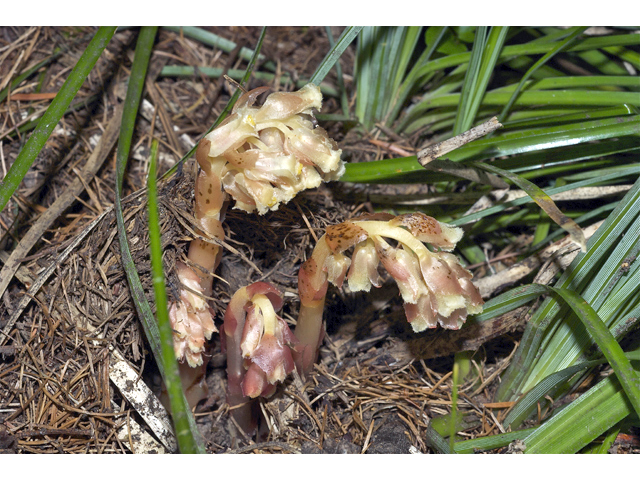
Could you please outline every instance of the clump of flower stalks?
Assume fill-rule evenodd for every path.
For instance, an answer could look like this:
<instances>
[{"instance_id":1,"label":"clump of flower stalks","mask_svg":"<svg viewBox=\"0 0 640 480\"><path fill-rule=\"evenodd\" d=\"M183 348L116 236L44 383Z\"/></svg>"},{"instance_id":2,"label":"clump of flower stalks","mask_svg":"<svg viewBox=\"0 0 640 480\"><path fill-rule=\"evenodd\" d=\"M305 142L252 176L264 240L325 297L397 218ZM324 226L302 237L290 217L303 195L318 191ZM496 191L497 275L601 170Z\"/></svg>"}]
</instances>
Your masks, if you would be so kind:
<instances>
[{"instance_id":1,"label":"clump of flower stalks","mask_svg":"<svg viewBox=\"0 0 640 480\"><path fill-rule=\"evenodd\" d=\"M287 202L302 190L318 187L322 182L337 179L344 173L344 166L340 158L341 151L324 130L316 125L313 110L322 108L322 96L317 86L310 84L295 92L278 92L270 94L260 108L254 105L258 96L269 89L263 87L244 93L237 102L230 116L219 126L202 139L197 148L196 156L200 169L195 186L195 218L204 238L191 241L188 254L188 264L178 264L177 275L181 285L180 298L169 307L176 356L182 363L183 379L190 378L189 384L202 378L207 341L216 330L211 309L205 299L212 294L213 273L219 264L222 250L219 242L225 238L222 223L228 204L233 200L233 208L263 214L270 210L276 210L282 202Z\"/></svg>"},{"instance_id":2,"label":"clump of flower stalks","mask_svg":"<svg viewBox=\"0 0 640 480\"><path fill-rule=\"evenodd\" d=\"M240 289L233 296L225 313L222 340L227 356L228 386L227 399L237 423L247 434L255 429L254 398L271 396L295 367L303 377L313 366L324 334L323 312L328 283L341 288L346 280L350 291L367 291L382 284L378 269L384 269L398 284L408 319L416 333L440 325L444 328L459 329L469 314L481 313L483 301L471 281L471 275L451 252L462 236L462 230L421 214L398 215L378 214L359 217L328 228L315 247L312 256L300 267L298 284L301 305L295 332L291 332L285 321L275 313L283 306L282 295L267 282L258 282ZM187 263L180 263L176 271L182 287L179 300L170 306L175 352L181 363L181 373L193 405L206 394L203 383L207 342L216 329L206 297L211 295L213 274L220 261L224 214L233 199L233 207L249 213L263 214L294 198L298 192L319 186L321 182L338 179L344 172L340 149L315 122L312 110L321 108L322 96L317 86L308 85L295 93L271 93L261 107L254 106L257 97L268 89L260 87L241 96L229 117L200 142L196 154L200 170L195 187L195 216L203 237L190 243Z\"/></svg>"}]
</instances>

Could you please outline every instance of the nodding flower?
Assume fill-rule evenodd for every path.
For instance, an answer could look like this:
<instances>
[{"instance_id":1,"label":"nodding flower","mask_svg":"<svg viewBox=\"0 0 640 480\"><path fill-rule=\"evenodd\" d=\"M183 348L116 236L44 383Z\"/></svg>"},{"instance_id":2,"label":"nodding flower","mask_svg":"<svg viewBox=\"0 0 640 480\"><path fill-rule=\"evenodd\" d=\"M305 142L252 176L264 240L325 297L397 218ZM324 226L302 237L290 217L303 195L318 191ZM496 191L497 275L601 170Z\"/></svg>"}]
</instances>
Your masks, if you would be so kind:
<instances>
[{"instance_id":1,"label":"nodding flower","mask_svg":"<svg viewBox=\"0 0 640 480\"><path fill-rule=\"evenodd\" d=\"M265 282L257 282L237 291L232 298L226 310L223 327L230 389L231 393L237 394L241 392L243 396L253 398L260 396L270 396L275 390L275 385L285 380L286 376L295 368L292 354L297 341L286 323L276 312L282 307L283 301L281 295L275 287Z\"/></svg>"},{"instance_id":2,"label":"nodding flower","mask_svg":"<svg viewBox=\"0 0 640 480\"><path fill-rule=\"evenodd\" d=\"M450 252L462 237L462 229L442 223L420 212L398 216L379 214L364 216L327 228L325 234L318 242L311 256L302 266L299 273L300 313L295 333L301 343L303 371L307 371L312 364L322 330L322 311L328 283L332 283L340 288L346 279L350 291L370 291L371 286L380 287L379 266L383 267L396 282L404 302L405 313L414 331L418 332L439 326L449 329L459 329L469 315L482 312L483 299L471 281L472 274L461 265L457 257ZM345 254L352 246L353 252L350 258Z\"/></svg>"},{"instance_id":3,"label":"nodding flower","mask_svg":"<svg viewBox=\"0 0 640 480\"><path fill-rule=\"evenodd\" d=\"M286 323L276 312L283 306L282 296L276 288L266 282L257 282L241 289L234 294L226 310L221 334L223 346L227 356L227 374L228 378L227 401L237 422L245 432L250 432L255 426L255 419L252 413L252 400L258 397L270 397L275 391L278 383L282 382L295 367L293 353L298 342Z\"/></svg>"},{"instance_id":4,"label":"nodding flower","mask_svg":"<svg viewBox=\"0 0 640 480\"><path fill-rule=\"evenodd\" d=\"M222 124L207 135L200 144L197 154L198 160L203 170L214 171L221 180L223 189L235 200L235 208L251 212L256 210L261 214L277 209L280 203L289 201L299 192L306 189L318 187L322 181L337 180L346 170L340 158L341 151L323 128L316 126L313 110L322 107L322 94L317 86L309 84L295 92L277 92L270 94L261 108L253 105L257 97L268 89L263 87L247 92L238 100L231 114Z\"/></svg>"}]
</instances>

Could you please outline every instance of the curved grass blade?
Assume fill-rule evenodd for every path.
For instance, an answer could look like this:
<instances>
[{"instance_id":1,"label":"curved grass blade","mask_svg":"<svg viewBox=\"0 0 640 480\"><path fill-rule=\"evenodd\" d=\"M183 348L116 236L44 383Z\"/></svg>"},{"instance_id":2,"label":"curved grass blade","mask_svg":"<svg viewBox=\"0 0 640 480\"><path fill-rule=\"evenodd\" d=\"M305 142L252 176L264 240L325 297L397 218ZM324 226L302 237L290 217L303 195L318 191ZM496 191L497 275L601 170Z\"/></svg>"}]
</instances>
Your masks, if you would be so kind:
<instances>
[{"instance_id":1,"label":"curved grass blade","mask_svg":"<svg viewBox=\"0 0 640 480\"><path fill-rule=\"evenodd\" d=\"M147 338L155 358L161 358L160 337L152 311L146 299L144 290L140 282L129 248L122 210L122 188L124 175L130 150L131 142L135 126L135 122L143 90L146 73L157 29L150 27L141 27L126 95L119 139L117 148L116 173L115 209L122 260L133 298ZM163 376L162 365L160 365Z\"/></svg>"},{"instance_id":2,"label":"curved grass blade","mask_svg":"<svg viewBox=\"0 0 640 480\"><path fill-rule=\"evenodd\" d=\"M114 34L117 27L100 27L85 50L62 87L47 109L35 130L19 153L0 185L0 211L2 211L40 152L62 116L65 112Z\"/></svg>"},{"instance_id":3,"label":"curved grass blade","mask_svg":"<svg viewBox=\"0 0 640 480\"><path fill-rule=\"evenodd\" d=\"M122 210L122 185L137 115L144 85L148 65L158 27L141 27L124 104L123 116L117 150L116 171L115 211L122 262L131 293L134 302L147 339L163 379L167 376L162 357L162 348L158 326L150 306L147 300L134 263L131 254L128 243ZM188 408L186 412L190 426L189 433L193 438L193 442L187 444L193 446L199 452L204 453L204 447L196 432L197 428ZM182 431L177 433L177 437L189 434Z\"/></svg>"},{"instance_id":4,"label":"curved grass blade","mask_svg":"<svg viewBox=\"0 0 640 480\"><path fill-rule=\"evenodd\" d=\"M191 415L183 391L173 344L173 335L170 323L167 306L168 304L165 283L165 275L163 269L160 227L160 219L158 214L156 177L158 141L154 139L151 147L149 171L147 182L148 196L149 230L152 276L154 290L158 328L160 339L162 356L160 360L164 367L164 380L170 402L173 421L180 452L186 454L199 452L197 437L193 432L190 421Z\"/></svg>"},{"instance_id":5,"label":"curved grass blade","mask_svg":"<svg viewBox=\"0 0 640 480\"><path fill-rule=\"evenodd\" d=\"M637 288L640 277L640 264L634 261L640 248L640 218L637 211L631 214L633 220L624 230L616 232L613 238L598 237L584 257L582 262L570 266L558 283L558 287L578 292L597 312L614 338L621 338L637 320L637 312L629 311L638 306L640 299L640 292ZM526 376L519 390L523 392L532 388L547 375L573 364L600 357L599 346L579 317L562 302L552 296L531 319L530 325L538 325L541 318L546 326L538 331L540 338L533 343L534 350L544 346L531 361L526 362ZM529 336L525 334L522 343L530 349ZM629 271L629 275L622 275L626 266ZM600 228L608 231L610 226L605 225ZM627 219L621 219L621 225ZM519 361L518 353L515 360ZM595 250L597 244L600 248ZM555 395L563 393L559 391Z\"/></svg>"},{"instance_id":6,"label":"curved grass blade","mask_svg":"<svg viewBox=\"0 0 640 480\"><path fill-rule=\"evenodd\" d=\"M513 105L523 87L527 81L537 70L558 53L564 50L575 41L577 37L585 31L587 27L575 27L564 41L557 44L541 58L525 73L515 89L511 97L504 107L498 118L501 121L505 120L509 111Z\"/></svg>"},{"instance_id":7,"label":"curved grass blade","mask_svg":"<svg viewBox=\"0 0 640 480\"><path fill-rule=\"evenodd\" d=\"M334 47L329 51L312 76L309 82L319 86L327 74L338 60L343 53L353 40L359 33L363 27L346 27Z\"/></svg>"},{"instance_id":8,"label":"curved grass blade","mask_svg":"<svg viewBox=\"0 0 640 480\"><path fill-rule=\"evenodd\" d=\"M508 414L502 424L506 428L513 424L520 424L537 403L543 400L545 396L555 388L567 381L575 375L588 369L605 363L607 359L598 359L585 362L563 369L548 376L522 397ZM630 360L640 360L640 350L625 353L626 358Z\"/></svg>"},{"instance_id":9,"label":"curved grass blade","mask_svg":"<svg viewBox=\"0 0 640 480\"><path fill-rule=\"evenodd\" d=\"M573 241L578 244L583 252L586 252L586 240L583 232L576 222L562 213L550 197L540 188L531 182L511 172L501 169L489 164L481 163L475 163L477 167L509 179L530 196L536 203L555 223L568 232Z\"/></svg>"},{"instance_id":10,"label":"curved grass blade","mask_svg":"<svg viewBox=\"0 0 640 480\"><path fill-rule=\"evenodd\" d=\"M531 428L500 434L468 440L456 442L454 446L455 452L461 454L467 454L474 453L478 451L487 451L506 446L516 440L522 440L528 436L538 428L538 427Z\"/></svg>"},{"instance_id":11,"label":"curved grass blade","mask_svg":"<svg viewBox=\"0 0 640 480\"><path fill-rule=\"evenodd\" d=\"M552 292L560 296L574 311L585 326L611 366L637 414L640 418L640 378L629 362L622 349L609 330L593 308L577 293L569 289L562 288L546 287Z\"/></svg>"},{"instance_id":12,"label":"curved grass blade","mask_svg":"<svg viewBox=\"0 0 640 480\"><path fill-rule=\"evenodd\" d=\"M573 331L582 328L579 320L574 317L568 319L577 324L571 332L566 332L567 322L561 322L567 315L567 307L562 308L555 298L547 298L531 318L522 338L521 343L509 367L503 376L501 384L496 395L496 401L514 400L534 386L545 377L557 370L570 366L570 359L576 358L579 347ZM587 253L577 257L557 282L556 287L572 290L578 292L591 302L598 302L601 291L619 271L627 252L638 242L638 237L632 233L640 228L638 213L640 209L640 180L638 180L616 207L604 223L589 240ZM566 347L572 349L571 354L554 352L551 358L546 357L546 363L553 361L553 365L538 366L546 349L541 347L548 342L546 331L552 324L557 331L561 329L567 342ZM585 341L581 341L582 348L590 346ZM560 343L559 348L564 347L565 343Z\"/></svg>"},{"instance_id":13,"label":"curved grass blade","mask_svg":"<svg viewBox=\"0 0 640 480\"><path fill-rule=\"evenodd\" d=\"M240 86L246 84L252 73L254 67L259 55L266 32L267 27L263 27L256 47L242 79L240 82ZM224 109L216 121L205 133L202 137L206 136L209 133L223 121L232 110L235 103L242 93L241 88L237 88ZM163 180L173 175L184 162L194 154L197 148L199 140L174 166L162 175L161 180Z\"/></svg>"},{"instance_id":14,"label":"curved grass blade","mask_svg":"<svg viewBox=\"0 0 640 480\"><path fill-rule=\"evenodd\" d=\"M483 307L483 313L471 317L473 321L478 322L489 320L511 311L537 298L546 293L544 286L536 284L529 284L521 287L517 287L501 294L487 301Z\"/></svg>"}]
</instances>

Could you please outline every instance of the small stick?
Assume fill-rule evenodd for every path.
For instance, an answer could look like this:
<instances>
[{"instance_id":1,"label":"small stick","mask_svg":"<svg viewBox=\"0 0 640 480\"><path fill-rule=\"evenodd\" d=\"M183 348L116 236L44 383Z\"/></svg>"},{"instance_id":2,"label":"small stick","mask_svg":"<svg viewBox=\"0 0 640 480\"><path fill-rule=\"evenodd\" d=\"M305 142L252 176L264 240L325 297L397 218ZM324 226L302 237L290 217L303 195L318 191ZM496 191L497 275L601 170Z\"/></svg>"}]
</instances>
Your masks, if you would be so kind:
<instances>
[{"instance_id":1,"label":"small stick","mask_svg":"<svg viewBox=\"0 0 640 480\"><path fill-rule=\"evenodd\" d=\"M423 166L436 159L464 145L490 133L502 127L502 124L498 122L497 117L494 117L489 120L461 134L454 137L427 147L420 151L417 155L419 163Z\"/></svg>"}]
</instances>

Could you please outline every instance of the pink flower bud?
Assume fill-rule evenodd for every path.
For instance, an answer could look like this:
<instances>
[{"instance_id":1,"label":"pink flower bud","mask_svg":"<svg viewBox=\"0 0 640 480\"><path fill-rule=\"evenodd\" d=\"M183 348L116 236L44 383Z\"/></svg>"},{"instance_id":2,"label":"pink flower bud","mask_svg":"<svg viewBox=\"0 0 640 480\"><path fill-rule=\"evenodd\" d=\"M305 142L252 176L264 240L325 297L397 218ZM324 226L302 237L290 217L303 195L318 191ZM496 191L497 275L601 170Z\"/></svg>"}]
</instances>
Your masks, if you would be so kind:
<instances>
[{"instance_id":1,"label":"pink flower bud","mask_svg":"<svg viewBox=\"0 0 640 480\"><path fill-rule=\"evenodd\" d=\"M273 393L275 384L284 381L286 377L295 368L292 352L298 342L284 320L276 314L275 307L280 308L283 300L275 288L263 282L258 282L235 293L225 313L224 331L226 335L226 344L228 361L229 381L231 386L239 385L244 396L253 398Z\"/></svg>"}]
</instances>

